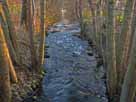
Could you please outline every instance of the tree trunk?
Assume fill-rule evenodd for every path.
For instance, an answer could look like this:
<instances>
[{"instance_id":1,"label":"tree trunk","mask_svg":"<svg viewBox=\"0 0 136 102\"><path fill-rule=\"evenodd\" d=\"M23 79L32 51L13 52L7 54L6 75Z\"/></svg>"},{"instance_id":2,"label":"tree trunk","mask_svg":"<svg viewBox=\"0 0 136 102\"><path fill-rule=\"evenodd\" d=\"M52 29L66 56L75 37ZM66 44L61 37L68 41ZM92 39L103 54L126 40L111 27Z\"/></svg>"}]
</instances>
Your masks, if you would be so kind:
<instances>
[{"instance_id":1,"label":"tree trunk","mask_svg":"<svg viewBox=\"0 0 136 102\"><path fill-rule=\"evenodd\" d=\"M127 72L126 73L122 89L120 100L120 102L134 102L134 99L136 91L136 80L135 82L136 74L136 31L133 39L133 43L132 50L129 63Z\"/></svg>"},{"instance_id":2,"label":"tree trunk","mask_svg":"<svg viewBox=\"0 0 136 102\"><path fill-rule=\"evenodd\" d=\"M1 12L0 13L0 20L3 31L5 35L6 40L9 50L11 57L13 62L17 62L17 56L14 48L13 47L9 34L8 26L7 26L6 22L5 22Z\"/></svg>"},{"instance_id":3,"label":"tree trunk","mask_svg":"<svg viewBox=\"0 0 136 102\"><path fill-rule=\"evenodd\" d=\"M9 49L11 50L9 50L11 57L8 55L8 59L10 68L10 73L11 79L13 82L17 82L17 78L16 73L14 69L14 67L12 63L11 58L14 60L13 58L16 58L15 54L14 56L15 53L12 45L9 37L9 33L7 28L8 28L4 21L3 17L2 16L1 12L0 11L0 16L1 26L3 30L5 38L8 48Z\"/></svg>"},{"instance_id":4,"label":"tree trunk","mask_svg":"<svg viewBox=\"0 0 136 102\"><path fill-rule=\"evenodd\" d=\"M20 23L21 25L25 25L26 29L28 29L28 25L27 22L28 24L27 20L28 18L27 11L27 4L28 0L22 0L22 5L21 18Z\"/></svg>"},{"instance_id":5,"label":"tree trunk","mask_svg":"<svg viewBox=\"0 0 136 102\"><path fill-rule=\"evenodd\" d=\"M89 6L91 11L92 19L93 33L94 44L98 45L97 44L97 33L96 20L96 10L95 12L96 8L95 10L93 3L92 4L92 0L88 0Z\"/></svg>"},{"instance_id":6,"label":"tree trunk","mask_svg":"<svg viewBox=\"0 0 136 102\"><path fill-rule=\"evenodd\" d=\"M9 70L9 64L7 56L8 54L8 50L4 36L1 26L0 24L0 102L10 102L11 100L11 94L10 85Z\"/></svg>"},{"instance_id":7,"label":"tree trunk","mask_svg":"<svg viewBox=\"0 0 136 102\"><path fill-rule=\"evenodd\" d=\"M108 15L107 30L107 34L106 32L107 36L107 46L106 50L107 48L106 54L107 52L106 56L107 54L107 61L106 59L107 63L107 74L108 90L109 94L111 97L115 97L114 96L116 93L117 83L117 79L116 64L116 57L115 42L115 38L114 23L114 10L113 12L114 8L114 0L109 0L108 3Z\"/></svg>"},{"instance_id":8,"label":"tree trunk","mask_svg":"<svg viewBox=\"0 0 136 102\"><path fill-rule=\"evenodd\" d=\"M37 61L36 50L34 43L34 38L33 25L33 19L31 5L31 0L29 0L27 4L28 14L29 14L28 21L29 37L30 41L30 48L31 56L32 68L36 69L36 71L38 67L37 63L38 65Z\"/></svg>"},{"instance_id":9,"label":"tree trunk","mask_svg":"<svg viewBox=\"0 0 136 102\"><path fill-rule=\"evenodd\" d=\"M82 12L83 14L83 1L82 0L78 0L78 7L79 11L78 9L79 13L79 21L81 29L81 37L84 37L84 27L83 16Z\"/></svg>"},{"instance_id":10,"label":"tree trunk","mask_svg":"<svg viewBox=\"0 0 136 102\"><path fill-rule=\"evenodd\" d=\"M120 67L122 70L120 74L120 79L121 77L120 82L121 80L120 84L122 84L121 81L122 83L125 75L125 73L127 69L129 58L130 54L131 50L130 52L132 41L132 37L133 39L134 31L132 34L132 28L136 29L135 28L135 25L131 25L133 24L133 18L136 18L134 17L135 15L134 9L136 12L135 8L136 10L135 6L136 4L136 0L134 0L133 5L133 6L130 19L127 19L129 23L127 26L128 26L128 30L124 33L127 33L125 34L126 36L123 49L121 61L121 67Z\"/></svg>"},{"instance_id":11,"label":"tree trunk","mask_svg":"<svg viewBox=\"0 0 136 102\"><path fill-rule=\"evenodd\" d=\"M44 52L45 54L44 49L45 36L44 23L44 2L45 4L44 0L40 0L40 6L41 10L40 8L41 13L41 17L40 20L41 18L40 32L41 40L40 41L39 54L39 66L41 69L41 67L44 63Z\"/></svg>"},{"instance_id":12,"label":"tree trunk","mask_svg":"<svg viewBox=\"0 0 136 102\"><path fill-rule=\"evenodd\" d=\"M118 80L119 87L121 87L124 75L123 76L124 69L121 64L122 64L122 59L123 53L124 53L126 52L122 52L126 49L125 47L126 45L125 44L127 36L128 33L127 33L129 29L128 25L130 25L131 15L132 10L133 6L133 1L135 0L127 0L126 3L124 14L124 17L121 30L121 34L120 32L118 39L117 40L118 45L117 43L117 62L118 74L118 78L119 82Z\"/></svg>"},{"instance_id":13,"label":"tree trunk","mask_svg":"<svg viewBox=\"0 0 136 102\"><path fill-rule=\"evenodd\" d=\"M10 14L8 7L7 2L6 0L2 0L2 6L5 16L8 27L9 31L10 38L14 48L16 52L17 58L16 62L15 63L17 64L19 60L18 51L17 38L17 37L14 27L13 23L11 19Z\"/></svg>"}]
</instances>

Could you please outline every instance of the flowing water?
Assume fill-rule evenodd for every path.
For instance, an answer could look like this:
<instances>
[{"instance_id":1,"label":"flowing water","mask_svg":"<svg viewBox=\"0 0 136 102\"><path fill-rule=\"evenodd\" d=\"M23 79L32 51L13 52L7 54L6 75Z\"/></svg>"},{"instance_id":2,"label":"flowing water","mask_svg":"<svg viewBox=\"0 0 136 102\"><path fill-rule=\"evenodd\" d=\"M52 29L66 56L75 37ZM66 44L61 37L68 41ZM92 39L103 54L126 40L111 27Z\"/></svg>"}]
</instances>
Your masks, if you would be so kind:
<instances>
[{"instance_id":1,"label":"flowing water","mask_svg":"<svg viewBox=\"0 0 136 102\"><path fill-rule=\"evenodd\" d=\"M46 51L45 68L46 72L47 72L43 80L42 86L43 90L43 97L40 102L108 102L106 95L106 91L105 78L104 79L105 74L105 70L102 65L98 67L97 64L96 55L91 47L89 46L88 41L83 40L76 36L74 36L80 32L79 26L77 24L65 25L61 25L61 23L58 27L58 25L48 32L48 35L46 39L46 43L45 43L47 47Z\"/></svg>"}]
</instances>

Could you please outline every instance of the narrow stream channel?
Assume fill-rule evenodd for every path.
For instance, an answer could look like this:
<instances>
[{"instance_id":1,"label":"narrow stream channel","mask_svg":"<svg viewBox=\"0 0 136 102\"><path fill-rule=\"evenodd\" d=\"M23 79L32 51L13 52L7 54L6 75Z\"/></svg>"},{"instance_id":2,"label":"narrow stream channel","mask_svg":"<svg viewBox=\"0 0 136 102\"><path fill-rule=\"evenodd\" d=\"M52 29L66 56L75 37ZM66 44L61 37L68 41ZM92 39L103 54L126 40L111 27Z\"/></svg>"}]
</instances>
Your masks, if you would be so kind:
<instances>
[{"instance_id":1,"label":"narrow stream channel","mask_svg":"<svg viewBox=\"0 0 136 102\"><path fill-rule=\"evenodd\" d=\"M59 24L61 25L56 25L56 27L50 29L59 29L58 32L53 31L49 31L46 39L46 43L45 43L48 47L46 50L45 69L47 73L46 74L43 80L42 86L43 90L44 97L42 101L40 102L108 102L108 100L106 96L106 88L104 76L105 74L105 70L102 65L98 67L97 64L96 55L93 51L91 47L89 46L88 41L83 40L76 36L74 35L80 32L79 26L76 24L67 25Z\"/></svg>"}]
</instances>

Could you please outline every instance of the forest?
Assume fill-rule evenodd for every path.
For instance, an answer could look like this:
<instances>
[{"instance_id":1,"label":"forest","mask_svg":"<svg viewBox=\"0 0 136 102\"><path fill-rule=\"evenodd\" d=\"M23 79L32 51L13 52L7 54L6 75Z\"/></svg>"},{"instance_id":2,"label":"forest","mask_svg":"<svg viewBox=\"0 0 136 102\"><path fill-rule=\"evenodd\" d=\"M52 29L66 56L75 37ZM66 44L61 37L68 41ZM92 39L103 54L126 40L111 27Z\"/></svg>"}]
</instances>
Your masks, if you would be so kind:
<instances>
[{"instance_id":1,"label":"forest","mask_svg":"<svg viewBox=\"0 0 136 102\"><path fill-rule=\"evenodd\" d=\"M136 85L135 81L136 75L136 5L136 0L0 0L0 102L136 102Z\"/></svg>"}]
</instances>

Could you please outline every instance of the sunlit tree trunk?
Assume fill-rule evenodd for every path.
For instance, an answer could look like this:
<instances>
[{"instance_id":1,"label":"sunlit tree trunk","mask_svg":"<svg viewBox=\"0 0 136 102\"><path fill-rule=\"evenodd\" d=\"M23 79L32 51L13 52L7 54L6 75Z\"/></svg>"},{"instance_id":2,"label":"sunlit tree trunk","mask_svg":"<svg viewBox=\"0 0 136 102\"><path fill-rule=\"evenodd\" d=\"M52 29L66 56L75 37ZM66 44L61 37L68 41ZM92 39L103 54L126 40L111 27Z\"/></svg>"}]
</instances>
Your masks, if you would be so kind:
<instances>
[{"instance_id":1,"label":"sunlit tree trunk","mask_svg":"<svg viewBox=\"0 0 136 102\"><path fill-rule=\"evenodd\" d=\"M2 12L0 12L0 20L2 27L6 40L9 50L11 57L13 62L17 62L17 56L14 48L11 41L9 33L8 27L5 21L4 22L4 18L2 16Z\"/></svg>"},{"instance_id":2,"label":"sunlit tree trunk","mask_svg":"<svg viewBox=\"0 0 136 102\"><path fill-rule=\"evenodd\" d=\"M10 102L11 100L11 94L10 85L9 70L8 58L7 57L8 51L6 43L3 32L0 24L0 102Z\"/></svg>"},{"instance_id":3,"label":"sunlit tree trunk","mask_svg":"<svg viewBox=\"0 0 136 102\"><path fill-rule=\"evenodd\" d=\"M40 16L41 21L40 30L40 35L41 37L39 51L39 67L41 67L44 63L44 48L45 36L44 23L44 2L45 4L44 0L40 0L40 6L41 10L40 8L41 16L40 14L41 18Z\"/></svg>"},{"instance_id":4,"label":"sunlit tree trunk","mask_svg":"<svg viewBox=\"0 0 136 102\"><path fill-rule=\"evenodd\" d=\"M10 38L14 48L16 52L17 57L18 61L17 59L15 63L18 63L19 59L18 52L18 50L17 37L14 27L13 23L11 19L9 9L7 3L7 1L6 0L2 0L2 6L5 16L8 27L9 31Z\"/></svg>"},{"instance_id":5,"label":"sunlit tree trunk","mask_svg":"<svg viewBox=\"0 0 136 102\"><path fill-rule=\"evenodd\" d=\"M13 65L12 62L11 58L14 59L12 58L16 58L14 54L15 53L13 47L12 49L12 45L10 41L8 29L7 25L6 25L2 16L1 11L0 14L0 18L1 26L3 30L6 42L10 53L9 54L11 55L8 55L8 59L10 70L10 75L13 82L17 82L17 78L15 70ZM11 57L10 58L10 56L11 56Z\"/></svg>"}]
</instances>

